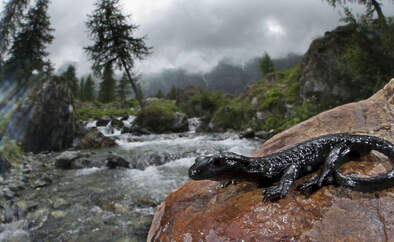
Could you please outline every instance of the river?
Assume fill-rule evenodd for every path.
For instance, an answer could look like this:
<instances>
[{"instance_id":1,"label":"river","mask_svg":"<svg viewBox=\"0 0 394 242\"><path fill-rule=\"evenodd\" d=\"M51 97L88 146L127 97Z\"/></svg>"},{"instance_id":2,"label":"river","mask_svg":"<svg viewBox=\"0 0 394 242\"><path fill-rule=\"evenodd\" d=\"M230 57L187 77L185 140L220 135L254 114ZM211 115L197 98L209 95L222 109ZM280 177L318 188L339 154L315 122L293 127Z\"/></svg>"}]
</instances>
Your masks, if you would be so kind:
<instances>
[{"instance_id":1,"label":"river","mask_svg":"<svg viewBox=\"0 0 394 242\"><path fill-rule=\"evenodd\" d=\"M230 151L245 155L252 153L262 143L254 140L240 139L236 133L198 133L192 132L177 134L134 136L130 134L121 134L117 131L106 128L100 128L105 135L114 137L119 146L113 148L88 151L97 155L108 152L118 155L135 164L138 169L126 169L90 168L74 170L55 170L55 175L51 184L40 189L36 189L23 195L23 199L28 203L37 203L33 209L22 219L13 222L3 227L3 231L0 231L0 241L18 233L22 234L22 240L28 239L32 241L145 241L156 208L169 192L185 183L189 180L187 171L197 156L222 151ZM94 127L94 122L87 124Z\"/></svg>"}]
</instances>

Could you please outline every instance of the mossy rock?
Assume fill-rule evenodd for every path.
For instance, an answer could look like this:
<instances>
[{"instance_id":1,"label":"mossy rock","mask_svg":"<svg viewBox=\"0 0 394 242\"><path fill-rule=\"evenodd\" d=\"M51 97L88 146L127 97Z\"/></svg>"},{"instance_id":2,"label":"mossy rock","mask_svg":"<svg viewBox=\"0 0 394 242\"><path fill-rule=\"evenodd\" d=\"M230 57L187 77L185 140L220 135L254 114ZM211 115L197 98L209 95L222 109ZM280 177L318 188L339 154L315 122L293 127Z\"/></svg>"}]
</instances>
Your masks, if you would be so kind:
<instances>
[{"instance_id":1,"label":"mossy rock","mask_svg":"<svg viewBox=\"0 0 394 242\"><path fill-rule=\"evenodd\" d=\"M170 101L164 100L153 101L150 105L144 107L137 115L135 122L137 126L144 128L154 133L182 132L187 130L187 126L184 125L187 124L187 120L186 115L182 115L179 113L180 109ZM183 124L181 126L180 122Z\"/></svg>"}]
</instances>

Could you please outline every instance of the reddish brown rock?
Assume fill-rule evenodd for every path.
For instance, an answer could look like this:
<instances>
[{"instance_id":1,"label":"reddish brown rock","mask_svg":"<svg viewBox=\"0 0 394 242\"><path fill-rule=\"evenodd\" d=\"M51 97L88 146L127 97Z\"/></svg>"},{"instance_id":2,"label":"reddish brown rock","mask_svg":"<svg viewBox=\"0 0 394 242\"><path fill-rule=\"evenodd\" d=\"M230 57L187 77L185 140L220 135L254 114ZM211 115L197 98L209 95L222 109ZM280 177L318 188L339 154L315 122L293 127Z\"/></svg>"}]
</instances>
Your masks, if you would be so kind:
<instances>
[{"instance_id":1,"label":"reddish brown rock","mask_svg":"<svg viewBox=\"0 0 394 242\"><path fill-rule=\"evenodd\" d=\"M293 188L285 198L277 202L262 204L261 190L252 183L242 183L221 189L217 189L218 182L208 181L190 181L170 194L158 208L149 232L148 241L296 241L391 241L394 237L394 188L372 193L362 193L339 187L330 186L322 188L308 198L296 193ZM394 142L394 78L386 87L370 98L366 100L341 106L318 115L275 136L266 142L254 155L259 156L275 152L285 147L323 134L343 132L375 135ZM346 172L356 171L358 175L374 175L379 174L390 168L387 159L378 153L374 153L362 158L363 162L349 162L344 168ZM296 182L299 184L306 180L309 176ZM384 162L370 162L379 160Z\"/></svg>"}]
</instances>

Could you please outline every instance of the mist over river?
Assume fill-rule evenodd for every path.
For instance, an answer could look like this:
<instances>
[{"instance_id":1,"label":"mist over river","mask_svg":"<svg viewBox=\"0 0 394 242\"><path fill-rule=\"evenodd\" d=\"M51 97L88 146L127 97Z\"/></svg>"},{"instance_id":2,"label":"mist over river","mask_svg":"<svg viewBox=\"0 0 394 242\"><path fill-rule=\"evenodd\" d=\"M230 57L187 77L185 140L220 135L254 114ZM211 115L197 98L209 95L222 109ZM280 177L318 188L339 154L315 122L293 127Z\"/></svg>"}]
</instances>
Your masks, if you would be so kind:
<instances>
[{"instance_id":1,"label":"mist over river","mask_svg":"<svg viewBox=\"0 0 394 242\"><path fill-rule=\"evenodd\" d=\"M100 168L91 168L68 170L55 169L47 172L53 172L51 184L47 186L24 193L21 200L36 206L35 210L5 226L0 233L0 240L19 233L23 239L29 239L33 241L145 241L156 208L172 190L186 183L189 179L187 171L197 156L224 151L230 151L245 155L252 153L262 143L254 140L240 139L236 133L196 133L192 132L175 134L136 136L129 134L122 134L109 126L100 128L105 135L114 137L119 146L112 148L85 151L98 156L109 152L115 155L120 156L134 164L137 169L120 168L116 169ZM92 127L96 124L92 122L87 125Z\"/></svg>"}]
</instances>

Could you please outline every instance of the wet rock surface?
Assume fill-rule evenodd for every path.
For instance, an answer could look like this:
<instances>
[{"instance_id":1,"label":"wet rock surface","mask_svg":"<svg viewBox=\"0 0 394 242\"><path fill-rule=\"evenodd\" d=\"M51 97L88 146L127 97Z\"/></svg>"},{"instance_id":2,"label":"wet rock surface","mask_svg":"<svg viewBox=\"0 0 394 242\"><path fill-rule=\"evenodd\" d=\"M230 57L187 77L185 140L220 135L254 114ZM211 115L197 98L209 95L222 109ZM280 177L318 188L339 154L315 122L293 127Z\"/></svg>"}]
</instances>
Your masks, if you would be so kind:
<instances>
[{"instance_id":1,"label":"wet rock surface","mask_svg":"<svg viewBox=\"0 0 394 242\"><path fill-rule=\"evenodd\" d=\"M118 156L111 155L105 160L107 168L113 169L121 167L126 168L131 168L130 166L130 162L129 162L123 158Z\"/></svg>"},{"instance_id":2,"label":"wet rock surface","mask_svg":"<svg viewBox=\"0 0 394 242\"><path fill-rule=\"evenodd\" d=\"M275 202L262 203L261 188L257 188L256 184L247 182L231 185L223 189L217 189L219 182L209 181L190 181L178 189L171 192L157 210L149 232L148 241L236 241L241 239L246 241L390 241L394 236L394 188L376 192L366 193L357 192L341 187L327 186L320 189L309 197L302 196L294 191L294 187L309 179L310 175L297 181L293 188L285 198ZM265 143L252 155L261 156L276 152L286 147L313 137L330 133L346 132L356 134L365 134L374 135L394 142L394 78L386 87L370 98L366 100L341 106L320 114L273 137ZM375 176L391 168L386 158L376 153L372 153L361 158L361 162L350 162L343 166L346 174Z\"/></svg>"}]
</instances>

